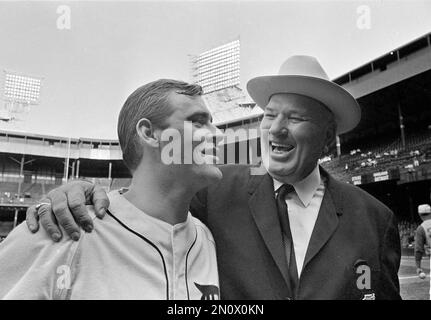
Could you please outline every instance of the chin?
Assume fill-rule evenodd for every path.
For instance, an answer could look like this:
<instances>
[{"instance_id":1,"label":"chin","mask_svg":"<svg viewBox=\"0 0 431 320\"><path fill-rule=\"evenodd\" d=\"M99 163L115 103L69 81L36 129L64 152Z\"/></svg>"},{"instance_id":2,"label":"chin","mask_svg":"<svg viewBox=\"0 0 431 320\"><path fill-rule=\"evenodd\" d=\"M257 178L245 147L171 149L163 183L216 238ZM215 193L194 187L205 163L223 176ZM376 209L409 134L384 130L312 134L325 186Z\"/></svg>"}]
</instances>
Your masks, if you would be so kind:
<instances>
[{"instance_id":1,"label":"chin","mask_svg":"<svg viewBox=\"0 0 431 320\"><path fill-rule=\"evenodd\" d=\"M290 165L287 163L283 163L275 161L271 159L269 162L267 169L268 173L274 178L281 181L288 182L285 178L291 178L288 180L294 179L295 173L295 168Z\"/></svg>"},{"instance_id":2,"label":"chin","mask_svg":"<svg viewBox=\"0 0 431 320\"><path fill-rule=\"evenodd\" d=\"M293 175L293 174L292 170L288 170L287 168L282 168L278 166L271 166L268 168L268 172L269 172L271 176L282 178L292 177Z\"/></svg>"}]
</instances>

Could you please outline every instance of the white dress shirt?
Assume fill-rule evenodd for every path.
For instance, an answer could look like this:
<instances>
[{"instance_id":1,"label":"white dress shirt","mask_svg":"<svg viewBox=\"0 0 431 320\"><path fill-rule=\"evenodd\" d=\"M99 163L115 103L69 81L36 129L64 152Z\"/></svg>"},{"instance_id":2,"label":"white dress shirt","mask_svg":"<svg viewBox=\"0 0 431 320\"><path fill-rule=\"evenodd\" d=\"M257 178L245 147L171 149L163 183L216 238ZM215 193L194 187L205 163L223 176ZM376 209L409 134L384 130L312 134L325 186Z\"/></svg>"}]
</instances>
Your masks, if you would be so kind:
<instances>
[{"instance_id":1,"label":"white dress shirt","mask_svg":"<svg viewBox=\"0 0 431 320\"><path fill-rule=\"evenodd\" d=\"M319 166L316 166L314 170L304 179L293 185L295 192L292 192L286 196L286 201L288 210L288 214L291 232L293 240L296 262L297 263L298 277L300 277L304 261L308 246L320 208L323 199L325 188L322 180L320 174ZM274 190L276 191L283 183L274 179Z\"/></svg>"}]
</instances>

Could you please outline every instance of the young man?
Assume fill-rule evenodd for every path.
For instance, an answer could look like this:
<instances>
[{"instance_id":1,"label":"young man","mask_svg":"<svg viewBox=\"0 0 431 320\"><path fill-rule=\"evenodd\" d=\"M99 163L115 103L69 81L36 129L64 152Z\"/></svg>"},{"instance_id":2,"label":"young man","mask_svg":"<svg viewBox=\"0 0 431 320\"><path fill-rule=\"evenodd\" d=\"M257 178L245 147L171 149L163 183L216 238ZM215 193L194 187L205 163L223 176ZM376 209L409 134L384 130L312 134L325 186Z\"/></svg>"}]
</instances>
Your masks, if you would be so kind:
<instances>
[{"instance_id":1,"label":"young man","mask_svg":"<svg viewBox=\"0 0 431 320\"><path fill-rule=\"evenodd\" d=\"M221 167L223 178L220 182L200 191L192 202L191 211L210 228L216 241L222 299L400 299L397 273L400 262L400 245L396 220L390 209L360 188L336 180L318 165L318 160L334 142L335 136L352 130L360 120L360 108L356 101L345 89L330 81L316 58L307 56L292 56L285 61L277 75L258 77L248 81L247 89L254 101L266 111L261 124L261 146L264 169L261 175L250 166L230 165ZM76 195L93 194L94 187L88 181L63 186L50 194L54 213L68 228L67 233L79 230L69 209L71 200L84 204ZM55 223L49 215L40 220L43 226L56 230ZM27 212L27 224L37 226L34 207ZM92 197L99 203L108 202L101 192ZM82 217L86 215L72 208L74 216Z\"/></svg>"},{"instance_id":2,"label":"young man","mask_svg":"<svg viewBox=\"0 0 431 320\"><path fill-rule=\"evenodd\" d=\"M221 179L222 175L219 169L213 165L214 157L203 152L195 152L189 164L174 163L168 166L165 151L172 143L184 151L188 145L199 151L213 151L218 130L211 124L211 116L201 96L201 87L173 80L159 80L140 87L128 97L120 113L118 123L118 133L124 161L132 173L132 182L127 192L111 191L108 196L110 202L105 220L95 220L94 210L90 209L95 231L81 236L78 242L66 237L54 244L45 231L33 236L23 224L15 229L0 246L0 298L7 299L219 299L218 275L214 240L209 230L189 213L190 202L197 191ZM43 216L52 212L48 204L41 204L38 215ZM165 138L167 132L171 132L172 142Z\"/></svg>"}]
</instances>

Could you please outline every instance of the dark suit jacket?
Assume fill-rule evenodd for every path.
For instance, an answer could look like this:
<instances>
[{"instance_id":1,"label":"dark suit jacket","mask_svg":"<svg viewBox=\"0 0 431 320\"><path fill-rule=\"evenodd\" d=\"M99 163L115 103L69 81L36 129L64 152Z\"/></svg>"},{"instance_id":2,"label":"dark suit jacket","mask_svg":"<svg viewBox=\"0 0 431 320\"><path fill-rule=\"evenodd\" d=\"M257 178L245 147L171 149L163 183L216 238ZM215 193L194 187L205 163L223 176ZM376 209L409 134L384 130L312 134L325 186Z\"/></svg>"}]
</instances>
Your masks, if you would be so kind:
<instances>
[{"instance_id":1,"label":"dark suit jacket","mask_svg":"<svg viewBox=\"0 0 431 320\"><path fill-rule=\"evenodd\" d=\"M292 293L287 280L287 262L282 243L282 235L277 213L272 178L266 173L262 175L250 175L250 166L236 165L221 166L224 177L219 183L201 191L192 202L191 211L211 229L216 243L221 293L221 299L360 299L373 296L377 299L399 299L399 283L397 275L400 262L400 244L398 230L394 215L386 206L361 189L335 180L321 168L321 172L326 182L325 194L311 238L296 292ZM360 264L365 264L370 268L364 267L358 268Z\"/></svg>"}]
</instances>

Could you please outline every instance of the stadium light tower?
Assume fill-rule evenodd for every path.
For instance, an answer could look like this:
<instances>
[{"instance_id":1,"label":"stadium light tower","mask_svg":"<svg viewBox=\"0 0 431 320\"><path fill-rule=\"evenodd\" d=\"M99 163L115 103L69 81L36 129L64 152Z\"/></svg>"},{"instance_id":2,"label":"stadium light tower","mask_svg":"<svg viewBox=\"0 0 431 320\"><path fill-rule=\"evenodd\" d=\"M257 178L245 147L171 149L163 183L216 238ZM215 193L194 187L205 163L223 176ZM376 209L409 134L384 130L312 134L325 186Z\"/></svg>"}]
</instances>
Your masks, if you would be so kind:
<instances>
[{"instance_id":1,"label":"stadium light tower","mask_svg":"<svg viewBox=\"0 0 431 320\"><path fill-rule=\"evenodd\" d=\"M32 77L4 70L4 88L3 92L4 108L0 114L0 119L4 121L8 121L17 119L21 120L22 115L27 114L31 106L40 104L40 95L42 80L41 78Z\"/></svg>"},{"instance_id":2,"label":"stadium light tower","mask_svg":"<svg viewBox=\"0 0 431 320\"><path fill-rule=\"evenodd\" d=\"M197 55L189 55L189 59L191 64L191 70L192 76L197 84L201 85L205 94L226 88L240 85L240 40L238 39L233 41L209 50Z\"/></svg>"},{"instance_id":3,"label":"stadium light tower","mask_svg":"<svg viewBox=\"0 0 431 320\"><path fill-rule=\"evenodd\" d=\"M30 106L40 104L40 94L42 79L40 78L32 77L4 70L4 84L3 97L4 103L3 108L0 108L0 120L3 122L13 122L16 120L24 120L24 116L28 114ZM20 179L18 185L18 194L21 195L21 188L24 177L25 154L22 154L21 160L16 160L20 165Z\"/></svg>"}]
</instances>

